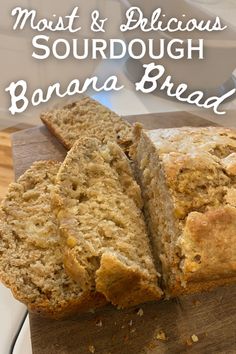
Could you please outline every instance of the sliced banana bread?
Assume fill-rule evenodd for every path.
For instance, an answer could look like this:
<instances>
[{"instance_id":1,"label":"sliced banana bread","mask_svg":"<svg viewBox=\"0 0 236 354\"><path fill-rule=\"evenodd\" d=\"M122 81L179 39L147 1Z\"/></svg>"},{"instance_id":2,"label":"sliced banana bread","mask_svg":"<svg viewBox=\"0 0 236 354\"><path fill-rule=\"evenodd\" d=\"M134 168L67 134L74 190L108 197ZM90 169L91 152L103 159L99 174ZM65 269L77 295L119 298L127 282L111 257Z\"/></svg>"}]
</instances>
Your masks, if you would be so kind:
<instances>
[{"instance_id":1,"label":"sliced banana bread","mask_svg":"<svg viewBox=\"0 0 236 354\"><path fill-rule=\"evenodd\" d=\"M132 132L130 124L124 120L119 116L98 102L88 97L86 97L78 101L67 105L60 109L56 109L50 112L43 113L40 118L48 128L62 143L68 150L71 149L76 140L82 137L95 137L103 142L110 140L116 142L127 152L132 142Z\"/></svg>"},{"instance_id":2,"label":"sliced banana bread","mask_svg":"<svg viewBox=\"0 0 236 354\"><path fill-rule=\"evenodd\" d=\"M49 317L62 317L71 313L95 307L105 303L103 296L90 292L83 291L79 284L75 282L65 273L62 256L57 222L51 210L50 195L53 184L60 165L59 163L47 161L35 163L16 183L12 183L6 196L2 203L0 211L0 278L3 283L12 290L15 297L27 305L30 311L36 312Z\"/></svg>"},{"instance_id":3,"label":"sliced banana bread","mask_svg":"<svg viewBox=\"0 0 236 354\"><path fill-rule=\"evenodd\" d=\"M93 138L84 138L77 141L68 154L58 173L56 184L52 197L60 225L60 231L65 250L64 255L64 265L69 275L81 285L84 291L96 290L105 295L108 300L122 308L138 304L146 301L159 299L162 293L157 284L158 276L154 264L149 245L148 237L141 209L142 205L140 188L134 181L128 160L119 146L115 143L111 142L104 144Z\"/></svg>"},{"instance_id":4,"label":"sliced banana bread","mask_svg":"<svg viewBox=\"0 0 236 354\"><path fill-rule=\"evenodd\" d=\"M133 157L135 161L136 171L141 184L146 214L150 229L156 258L160 260L165 289L170 296L205 290L221 285L236 282L236 131L223 128L210 127L208 128L195 128L161 129L147 132L136 130L136 145L133 149Z\"/></svg>"}]
</instances>

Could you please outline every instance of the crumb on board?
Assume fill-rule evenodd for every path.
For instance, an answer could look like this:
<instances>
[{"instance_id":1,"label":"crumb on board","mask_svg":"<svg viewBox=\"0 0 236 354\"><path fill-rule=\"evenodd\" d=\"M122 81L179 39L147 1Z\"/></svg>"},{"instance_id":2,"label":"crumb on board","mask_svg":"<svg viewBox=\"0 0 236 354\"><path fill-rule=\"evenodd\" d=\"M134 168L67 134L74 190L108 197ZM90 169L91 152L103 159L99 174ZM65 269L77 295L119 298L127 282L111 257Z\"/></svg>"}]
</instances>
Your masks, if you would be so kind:
<instances>
[{"instance_id":1,"label":"crumb on board","mask_svg":"<svg viewBox=\"0 0 236 354\"><path fill-rule=\"evenodd\" d=\"M89 348L89 352L93 354L94 352L95 354L95 347L93 345L89 345L88 350Z\"/></svg>"},{"instance_id":2,"label":"crumb on board","mask_svg":"<svg viewBox=\"0 0 236 354\"><path fill-rule=\"evenodd\" d=\"M96 322L96 326L98 327L102 327L103 325L102 321L100 320Z\"/></svg>"},{"instance_id":3,"label":"crumb on board","mask_svg":"<svg viewBox=\"0 0 236 354\"><path fill-rule=\"evenodd\" d=\"M130 332L133 333L137 332L136 331L135 327L134 329L133 327Z\"/></svg>"},{"instance_id":4,"label":"crumb on board","mask_svg":"<svg viewBox=\"0 0 236 354\"><path fill-rule=\"evenodd\" d=\"M137 313L138 316L142 317L144 313L142 308L140 308Z\"/></svg>"},{"instance_id":5,"label":"crumb on board","mask_svg":"<svg viewBox=\"0 0 236 354\"><path fill-rule=\"evenodd\" d=\"M192 334L194 335L191 335L191 337L187 339L186 343L188 346L192 346L194 344L192 343L197 343L199 340L198 336L196 334Z\"/></svg>"},{"instance_id":6,"label":"crumb on board","mask_svg":"<svg viewBox=\"0 0 236 354\"><path fill-rule=\"evenodd\" d=\"M193 334L191 337L192 341L195 343L196 343L200 340L199 339L197 335Z\"/></svg>"},{"instance_id":7,"label":"crumb on board","mask_svg":"<svg viewBox=\"0 0 236 354\"><path fill-rule=\"evenodd\" d=\"M166 341L167 339L167 337L164 331L162 330L161 330L156 334L156 338L157 340Z\"/></svg>"},{"instance_id":8,"label":"crumb on board","mask_svg":"<svg viewBox=\"0 0 236 354\"><path fill-rule=\"evenodd\" d=\"M133 325L133 321L131 320L130 319L129 326L131 327Z\"/></svg>"}]
</instances>

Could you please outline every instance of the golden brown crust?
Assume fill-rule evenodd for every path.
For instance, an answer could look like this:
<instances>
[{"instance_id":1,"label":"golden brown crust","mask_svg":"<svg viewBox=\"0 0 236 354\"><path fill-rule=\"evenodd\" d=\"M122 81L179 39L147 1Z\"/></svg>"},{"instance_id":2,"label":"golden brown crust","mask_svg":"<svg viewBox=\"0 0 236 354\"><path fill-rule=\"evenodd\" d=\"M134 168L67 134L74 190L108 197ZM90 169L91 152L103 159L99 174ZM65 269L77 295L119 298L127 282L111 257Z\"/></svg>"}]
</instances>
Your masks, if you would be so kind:
<instances>
[{"instance_id":1,"label":"golden brown crust","mask_svg":"<svg viewBox=\"0 0 236 354\"><path fill-rule=\"evenodd\" d=\"M149 301L159 300L162 296L162 292L155 284L155 279L151 279L138 267L127 266L115 256L108 253L102 255L99 269L96 272L96 289L105 295L107 299L115 305L117 305L121 308L131 307Z\"/></svg>"},{"instance_id":2,"label":"golden brown crust","mask_svg":"<svg viewBox=\"0 0 236 354\"><path fill-rule=\"evenodd\" d=\"M186 286L185 288L179 279L177 277L173 283L169 283L168 287L165 292L166 297L168 298L177 297L183 295L187 295L196 293L200 293L213 290L218 287L227 286L229 286L236 283L236 277L233 277L229 278L225 278L213 280L201 281L193 282L189 281Z\"/></svg>"},{"instance_id":3,"label":"golden brown crust","mask_svg":"<svg viewBox=\"0 0 236 354\"><path fill-rule=\"evenodd\" d=\"M68 142L68 140L66 140L57 128L52 122L50 118L46 115L41 115L41 117L40 118L45 125L48 129L58 140L67 150L70 150L71 146L71 143Z\"/></svg>"},{"instance_id":4,"label":"golden brown crust","mask_svg":"<svg viewBox=\"0 0 236 354\"><path fill-rule=\"evenodd\" d=\"M161 260L165 288L169 296L173 296L211 289L217 286L233 283L236 277L236 157L236 131L232 129L211 127L205 128L185 128L161 129L145 132L139 132L133 154L143 190L145 207L156 250L156 256Z\"/></svg>"},{"instance_id":5,"label":"golden brown crust","mask_svg":"<svg viewBox=\"0 0 236 354\"><path fill-rule=\"evenodd\" d=\"M82 313L101 307L105 306L107 304L107 300L104 295L97 292L85 292L76 299L67 300L63 299L55 306L51 306L50 300L46 299L42 300L39 298L34 302L30 303L23 293L22 290L15 286L13 282L8 278L7 274L1 273L1 281L6 287L10 289L15 299L25 304L29 311L42 317L58 320L74 315L78 313Z\"/></svg>"},{"instance_id":6,"label":"golden brown crust","mask_svg":"<svg viewBox=\"0 0 236 354\"><path fill-rule=\"evenodd\" d=\"M186 281L197 280L201 281L214 280L221 278L228 278L236 276L236 244L235 240L236 236L236 208L227 205L223 207L215 209L211 209L204 213L193 212L188 215L183 232L178 241L179 247L181 248L184 258L181 263L181 269L186 276Z\"/></svg>"},{"instance_id":7,"label":"golden brown crust","mask_svg":"<svg viewBox=\"0 0 236 354\"><path fill-rule=\"evenodd\" d=\"M56 307L57 308L51 309L48 305L48 303L44 303L30 304L28 306L28 310L33 313L41 316L42 317L54 319L56 320L61 319L75 315L75 314L87 312L104 306L107 304L107 299L102 295L97 292L91 293L93 292L88 292L83 294L76 302L76 300L69 302L63 302Z\"/></svg>"}]
</instances>

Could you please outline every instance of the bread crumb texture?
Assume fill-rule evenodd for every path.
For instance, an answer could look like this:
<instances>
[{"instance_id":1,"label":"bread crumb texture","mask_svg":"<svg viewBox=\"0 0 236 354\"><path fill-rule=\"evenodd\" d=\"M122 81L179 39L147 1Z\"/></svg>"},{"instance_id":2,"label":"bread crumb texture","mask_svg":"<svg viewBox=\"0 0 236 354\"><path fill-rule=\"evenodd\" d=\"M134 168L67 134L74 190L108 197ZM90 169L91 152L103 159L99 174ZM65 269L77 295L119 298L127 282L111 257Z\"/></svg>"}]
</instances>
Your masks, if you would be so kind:
<instances>
[{"instance_id":1,"label":"bread crumb texture","mask_svg":"<svg viewBox=\"0 0 236 354\"><path fill-rule=\"evenodd\" d=\"M60 317L85 307L94 305L101 299L85 294L79 285L71 279L64 271L63 260L60 245L60 237L58 231L58 225L51 209L50 195L60 164L55 162L48 161L34 162L34 164L17 182L10 185L8 193L2 203L0 211L0 277L2 282L11 289L16 298L26 304L31 311L39 313L45 316L56 317Z\"/></svg>"},{"instance_id":2,"label":"bread crumb texture","mask_svg":"<svg viewBox=\"0 0 236 354\"><path fill-rule=\"evenodd\" d=\"M194 128L187 127L175 129L160 129L147 132L137 130L136 144L133 153L139 178L142 188L145 205L145 210L151 233L156 257L161 261L165 289L171 295L206 290L219 285L224 285L236 281L236 131L231 129L214 127L202 128Z\"/></svg>"},{"instance_id":3,"label":"bread crumb texture","mask_svg":"<svg viewBox=\"0 0 236 354\"><path fill-rule=\"evenodd\" d=\"M134 180L129 163L122 149L115 143L103 144L94 138L85 138L77 141L68 154L58 173L56 184L52 196L60 226L60 233L64 247L64 263L67 273L80 284L84 291L96 290L105 295L108 300L119 307L127 307L150 300L160 299L162 293L157 284L157 276L149 244L146 227L141 210L142 202L140 188Z\"/></svg>"},{"instance_id":4,"label":"bread crumb texture","mask_svg":"<svg viewBox=\"0 0 236 354\"><path fill-rule=\"evenodd\" d=\"M44 113L41 115L41 119L48 128L64 145L67 149L71 149L76 140L82 137L94 137L98 139L102 142L113 141L117 142L125 151L128 151L132 141L132 132L130 124L124 120L119 116L98 102L88 97L86 97L80 100L49 112Z\"/></svg>"}]
</instances>

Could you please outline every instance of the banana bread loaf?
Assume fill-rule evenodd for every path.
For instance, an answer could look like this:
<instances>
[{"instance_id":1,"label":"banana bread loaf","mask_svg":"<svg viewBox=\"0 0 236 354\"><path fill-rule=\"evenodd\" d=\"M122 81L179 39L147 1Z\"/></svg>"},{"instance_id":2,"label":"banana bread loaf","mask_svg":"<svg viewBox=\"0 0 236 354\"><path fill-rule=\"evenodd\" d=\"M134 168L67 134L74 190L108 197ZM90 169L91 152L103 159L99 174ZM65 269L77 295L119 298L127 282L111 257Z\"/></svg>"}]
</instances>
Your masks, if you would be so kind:
<instances>
[{"instance_id":1,"label":"banana bread loaf","mask_svg":"<svg viewBox=\"0 0 236 354\"><path fill-rule=\"evenodd\" d=\"M136 141L132 152L138 177L141 185L145 207L145 211L152 238L155 255L161 265L164 287L168 295L175 296L184 293L196 292L231 283L236 282L236 131L224 128L208 127L210 128L194 128L162 129L145 132L137 128L136 135Z\"/></svg>"}]
</instances>

